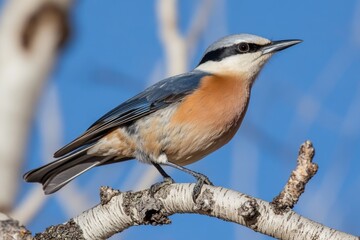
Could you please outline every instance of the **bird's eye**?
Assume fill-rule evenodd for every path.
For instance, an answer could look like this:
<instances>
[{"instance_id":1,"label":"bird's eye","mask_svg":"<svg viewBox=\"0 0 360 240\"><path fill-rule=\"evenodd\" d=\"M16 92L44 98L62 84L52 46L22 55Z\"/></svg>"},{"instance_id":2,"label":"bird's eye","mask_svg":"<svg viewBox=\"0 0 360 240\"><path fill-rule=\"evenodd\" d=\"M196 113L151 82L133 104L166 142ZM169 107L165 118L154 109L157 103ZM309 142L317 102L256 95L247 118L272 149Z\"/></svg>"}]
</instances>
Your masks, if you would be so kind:
<instances>
[{"instance_id":1,"label":"bird's eye","mask_svg":"<svg viewBox=\"0 0 360 240\"><path fill-rule=\"evenodd\" d=\"M238 45L238 49L240 53L245 53L249 51L250 49L249 44L244 42L243 42Z\"/></svg>"}]
</instances>

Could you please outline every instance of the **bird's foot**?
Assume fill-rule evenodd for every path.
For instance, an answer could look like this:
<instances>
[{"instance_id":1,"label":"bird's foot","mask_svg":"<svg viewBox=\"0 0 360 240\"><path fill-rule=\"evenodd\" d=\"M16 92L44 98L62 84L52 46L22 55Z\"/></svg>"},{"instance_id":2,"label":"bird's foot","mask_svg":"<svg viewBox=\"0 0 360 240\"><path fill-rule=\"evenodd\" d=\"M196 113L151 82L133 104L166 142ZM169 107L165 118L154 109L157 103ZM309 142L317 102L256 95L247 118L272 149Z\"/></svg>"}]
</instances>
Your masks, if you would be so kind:
<instances>
[{"instance_id":1,"label":"bird's foot","mask_svg":"<svg viewBox=\"0 0 360 240\"><path fill-rule=\"evenodd\" d=\"M193 201L195 204L197 199L201 192L201 190L204 184L210 185L213 186L213 184L209 179L208 177L202 174L198 173L196 177L197 181L194 187L192 195Z\"/></svg>"},{"instance_id":2,"label":"bird's foot","mask_svg":"<svg viewBox=\"0 0 360 240\"><path fill-rule=\"evenodd\" d=\"M164 177L163 181L161 182L156 183L151 186L149 192L152 197L154 196L157 191L158 191L163 187L174 183L174 180L170 177Z\"/></svg>"}]
</instances>

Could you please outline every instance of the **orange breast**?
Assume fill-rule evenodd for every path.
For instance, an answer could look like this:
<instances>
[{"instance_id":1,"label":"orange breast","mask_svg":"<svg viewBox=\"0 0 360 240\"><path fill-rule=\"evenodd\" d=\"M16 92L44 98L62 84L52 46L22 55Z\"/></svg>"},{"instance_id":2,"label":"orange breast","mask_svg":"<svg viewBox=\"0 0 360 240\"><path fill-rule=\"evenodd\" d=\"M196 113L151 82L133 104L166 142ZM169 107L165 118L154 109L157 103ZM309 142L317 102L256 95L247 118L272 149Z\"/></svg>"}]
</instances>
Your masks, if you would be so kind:
<instances>
[{"instance_id":1,"label":"orange breast","mask_svg":"<svg viewBox=\"0 0 360 240\"><path fill-rule=\"evenodd\" d=\"M235 77L235 75L208 76L202 79L200 86L195 92L184 99L171 119L170 124L170 129L175 129L182 134L173 135L172 143L178 146L170 146L166 151L169 156L170 161L185 165L197 160L227 143L233 137L240 125L247 108L250 92L250 85L241 77Z\"/></svg>"}]
</instances>

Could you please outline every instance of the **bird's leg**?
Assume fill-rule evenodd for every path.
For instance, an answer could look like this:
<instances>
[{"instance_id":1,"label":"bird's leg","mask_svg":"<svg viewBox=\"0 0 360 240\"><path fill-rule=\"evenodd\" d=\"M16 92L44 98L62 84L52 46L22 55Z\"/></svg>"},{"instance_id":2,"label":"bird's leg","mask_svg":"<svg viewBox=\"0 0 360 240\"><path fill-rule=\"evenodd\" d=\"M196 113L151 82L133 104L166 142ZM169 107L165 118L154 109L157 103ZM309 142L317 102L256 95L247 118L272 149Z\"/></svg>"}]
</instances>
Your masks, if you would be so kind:
<instances>
[{"instance_id":1,"label":"bird's leg","mask_svg":"<svg viewBox=\"0 0 360 240\"><path fill-rule=\"evenodd\" d=\"M150 188L150 192L151 196L155 196L153 195L161 188L167 185L174 183L174 181L163 169L159 164L152 162L152 163L154 166L159 172L163 177L163 180L164 181L153 184Z\"/></svg>"},{"instance_id":2,"label":"bird's leg","mask_svg":"<svg viewBox=\"0 0 360 240\"><path fill-rule=\"evenodd\" d=\"M205 184L209 185L213 185L211 181L208 178L208 177L200 173L196 172L184 167L170 162L165 162L167 163L163 163L163 165L167 165L168 166L173 167L182 171L190 174L197 179L197 182L193 190L192 197L194 202L196 202L196 200L200 193L203 185Z\"/></svg>"}]
</instances>

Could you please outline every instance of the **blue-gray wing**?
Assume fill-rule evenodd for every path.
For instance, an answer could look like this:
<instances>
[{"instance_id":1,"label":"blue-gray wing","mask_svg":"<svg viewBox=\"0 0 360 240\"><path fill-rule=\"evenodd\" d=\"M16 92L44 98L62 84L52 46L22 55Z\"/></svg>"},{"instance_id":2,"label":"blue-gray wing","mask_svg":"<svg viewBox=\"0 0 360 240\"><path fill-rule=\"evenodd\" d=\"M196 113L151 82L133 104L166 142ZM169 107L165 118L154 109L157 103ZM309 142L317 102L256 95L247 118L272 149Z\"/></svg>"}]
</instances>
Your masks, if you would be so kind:
<instances>
[{"instance_id":1,"label":"blue-gray wing","mask_svg":"<svg viewBox=\"0 0 360 240\"><path fill-rule=\"evenodd\" d=\"M194 91L199 85L202 77L209 75L209 73L195 70L190 72L165 79L151 86L142 92L118 106L104 115L88 128L86 132L59 150L54 155L54 157L59 157L92 144L114 129L119 127L128 125L140 118L150 114L173 103L180 101L187 95Z\"/></svg>"}]
</instances>

